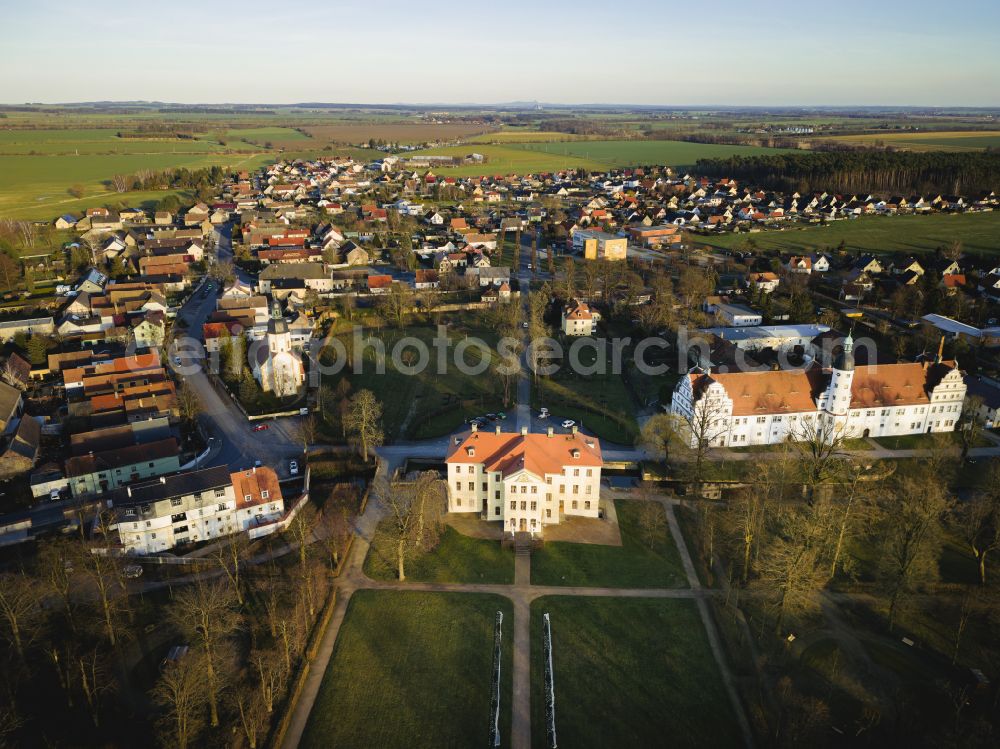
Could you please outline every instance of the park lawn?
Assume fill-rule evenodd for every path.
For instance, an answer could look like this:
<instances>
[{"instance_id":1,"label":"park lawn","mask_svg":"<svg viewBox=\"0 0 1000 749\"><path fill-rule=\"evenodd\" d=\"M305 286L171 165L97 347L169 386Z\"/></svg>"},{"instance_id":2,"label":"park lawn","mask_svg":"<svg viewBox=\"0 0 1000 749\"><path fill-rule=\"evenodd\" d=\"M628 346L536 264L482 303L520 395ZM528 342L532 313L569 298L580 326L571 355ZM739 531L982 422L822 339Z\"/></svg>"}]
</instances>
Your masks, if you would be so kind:
<instances>
[{"instance_id":1,"label":"park lawn","mask_svg":"<svg viewBox=\"0 0 1000 749\"><path fill-rule=\"evenodd\" d=\"M361 590L354 592L300 744L305 749L336 747L370 747L406 749L479 746L484 743L489 723L495 615L498 610L504 613L501 670L501 706L500 729L504 747L510 745L512 650L513 618L511 601L503 597L483 594Z\"/></svg>"},{"instance_id":2,"label":"park lawn","mask_svg":"<svg viewBox=\"0 0 1000 749\"><path fill-rule=\"evenodd\" d=\"M740 453L759 453L780 452L788 447L782 444L769 444L767 445L752 445L729 447L729 451ZM842 450L847 451L869 451L874 449L867 439L859 438L848 438L843 440Z\"/></svg>"},{"instance_id":3,"label":"park lawn","mask_svg":"<svg viewBox=\"0 0 1000 749\"><path fill-rule=\"evenodd\" d=\"M677 588L688 587L678 551L670 533L665 518L651 547L640 525L640 513L644 502L636 500L616 500L615 503L623 546L611 546L566 542L547 542L532 554L531 584L538 585L604 587L627 588Z\"/></svg>"},{"instance_id":4,"label":"park lawn","mask_svg":"<svg viewBox=\"0 0 1000 749\"><path fill-rule=\"evenodd\" d=\"M437 350L432 343L437 334L437 328L428 324L409 325L403 330L387 327L377 331L366 329L363 335L382 341L385 353L385 372L379 375L376 368L377 350L370 345L364 348L364 366L361 371L348 373L353 392L368 388L383 405L383 426L387 441L409 437L424 439L447 434L461 426L466 415L479 414L503 410L501 399L502 388L495 375L489 369L479 374L465 374L455 366L455 347L465 336L478 338L490 348L490 357L498 357L494 347L496 334L473 318L459 317L457 323L449 327L448 335L451 343L447 351L447 366L441 374L437 370ZM428 363L422 372L407 374L392 365L392 352L403 338L416 338L426 346L429 356ZM464 353L464 361L472 367L483 363L482 351L469 347ZM351 334L337 335L351 352ZM332 385L345 374L326 376L327 381ZM401 357L406 350L415 351L414 346L398 349Z\"/></svg>"},{"instance_id":5,"label":"park lawn","mask_svg":"<svg viewBox=\"0 0 1000 749\"><path fill-rule=\"evenodd\" d=\"M952 445L961 447L961 435L958 431L932 434L914 434L873 438L875 442L886 449L897 450L924 449L931 448L942 434ZM994 445L992 441L979 434L973 442L972 447L990 447Z\"/></svg>"},{"instance_id":6,"label":"park lawn","mask_svg":"<svg viewBox=\"0 0 1000 749\"><path fill-rule=\"evenodd\" d=\"M825 249L832 250L843 242L848 249L874 253L901 252L911 253L932 252L957 240L961 241L966 252L993 254L1000 252L1000 211L978 213L889 216L871 216L850 220L840 220L825 225L741 234L731 233L696 237L698 243L726 249L744 247L751 239L759 250L794 253L815 252Z\"/></svg>"},{"instance_id":7,"label":"park lawn","mask_svg":"<svg viewBox=\"0 0 1000 749\"><path fill-rule=\"evenodd\" d=\"M613 373L609 362L604 374L577 374L572 371L568 359L564 358L559 371L548 377L540 377L533 382L531 402L533 410L537 411L543 406L549 408L554 420L571 419L601 439L619 444L630 445L635 443L639 433L638 425L635 418L635 406L622 375ZM593 366L594 354L588 347L581 351L580 361L586 366Z\"/></svg>"},{"instance_id":8,"label":"park lawn","mask_svg":"<svg viewBox=\"0 0 1000 749\"><path fill-rule=\"evenodd\" d=\"M499 541L465 536L450 526L444 525L438 546L432 551L407 558L405 565L406 580L416 582L514 584L514 558L512 549L503 549ZM396 550L392 535L390 520L383 520L379 525L364 564L364 572L373 579L392 581L397 580Z\"/></svg>"},{"instance_id":9,"label":"park lawn","mask_svg":"<svg viewBox=\"0 0 1000 749\"><path fill-rule=\"evenodd\" d=\"M684 600L546 596L531 602L532 745L545 746L544 664L542 638L544 612L550 614L555 700L555 724L559 747L734 747L742 745L742 738L694 601Z\"/></svg>"}]
</instances>

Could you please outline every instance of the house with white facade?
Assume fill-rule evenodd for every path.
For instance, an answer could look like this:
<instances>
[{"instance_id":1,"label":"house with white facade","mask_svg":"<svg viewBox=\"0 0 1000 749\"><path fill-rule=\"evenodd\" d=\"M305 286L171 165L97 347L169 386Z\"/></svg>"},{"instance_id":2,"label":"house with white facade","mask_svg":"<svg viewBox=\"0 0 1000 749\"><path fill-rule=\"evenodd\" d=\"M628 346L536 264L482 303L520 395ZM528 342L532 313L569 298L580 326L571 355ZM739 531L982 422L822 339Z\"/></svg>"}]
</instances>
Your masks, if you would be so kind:
<instances>
[{"instance_id":1,"label":"house with white facade","mask_svg":"<svg viewBox=\"0 0 1000 749\"><path fill-rule=\"evenodd\" d=\"M736 304L722 303L714 305L714 313L721 324L726 326L741 327L750 327L762 325L763 320L763 316L748 306Z\"/></svg>"},{"instance_id":2,"label":"house with white facade","mask_svg":"<svg viewBox=\"0 0 1000 749\"><path fill-rule=\"evenodd\" d=\"M692 446L700 440L717 447L770 444L807 439L819 434L848 438L862 438L953 431L959 422L967 387L955 362L941 360L940 351L936 361L873 365L855 367L852 338L847 336L831 370L814 363L803 369L719 373L696 368L677 383L669 411L687 423Z\"/></svg>"},{"instance_id":3,"label":"house with white facade","mask_svg":"<svg viewBox=\"0 0 1000 749\"><path fill-rule=\"evenodd\" d=\"M573 299L564 306L561 316L561 329L564 335L571 336L590 336L596 332L597 324L601 318L600 313L592 309L585 302Z\"/></svg>"},{"instance_id":4,"label":"house with white facade","mask_svg":"<svg viewBox=\"0 0 1000 749\"><path fill-rule=\"evenodd\" d=\"M283 318L279 304L274 302L265 340L249 347L248 356L252 373L264 392L273 392L277 397L296 396L305 380L305 372L301 355L293 348L292 335L287 322Z\"/></svg>"},{"instance_id":5,"label":"house with white facade","mask_svg":"<svg viewBox=\"0 0 1000 749\"><path fill-rule=\"evenodd\" d=\"M544 434L530 434L525 427L518 433L503 433L498 426L495 432L473 430L465 435L453 438L446 461L448 468L448 511L458 513L476 513L481 519L500 522L505 532L528 532L534 535L542 533L543 525L559 523L562 516L598 517L602 455L598 439L575 432L555 435L551 428Z\"/></svg>"},{"instance_id":6,"label":"house with white facade","mask_svg":"<svg viewBox=\"0 0 1000 749\"><path fill-rule=\"evenodd\" d=\"M277 476L272 469L262 466L231 474L226 465L160 477L156 480L129 486L114 493L108 503L113 510L120 541L126 552L137 554L148 554L162 552L187 543L208 540L247 530L280 519L284 512L284 504Z\"/></svg>"}]
</instances>

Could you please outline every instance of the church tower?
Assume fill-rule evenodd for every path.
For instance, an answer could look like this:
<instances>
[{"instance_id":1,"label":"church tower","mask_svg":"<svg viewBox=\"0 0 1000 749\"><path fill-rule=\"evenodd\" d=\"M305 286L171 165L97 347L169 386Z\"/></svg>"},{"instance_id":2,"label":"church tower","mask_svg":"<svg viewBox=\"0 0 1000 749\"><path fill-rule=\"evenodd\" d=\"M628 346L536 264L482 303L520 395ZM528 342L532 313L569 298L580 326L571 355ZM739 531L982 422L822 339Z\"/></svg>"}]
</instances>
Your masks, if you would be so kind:
<instances>
[{"instance_id":1,"label":"church tower","mask_svg":"<svg viewBox=\"0 0 1000 749\"><path fill-rule=\"evenodd\" d=\"M850 333L843 341L841 353L834 360L831 379L827 392L825 409L828 414L838 418L845 418L850 408L852 387L854 372L853 339Z\"/></svg>"},{"instance_id":2,"label":"church tower","mask_svg":"<svg viewBox=\"0 0 1000 749\"><path fill-rule=\"evenodd\" d=\"M291 351L291 335L286 322L283 317L281 310L280 304L276 299L272 305L271 318L268 323L268 348L271 358L280 353L286 353Z\"/></svg>"}]
</instances>

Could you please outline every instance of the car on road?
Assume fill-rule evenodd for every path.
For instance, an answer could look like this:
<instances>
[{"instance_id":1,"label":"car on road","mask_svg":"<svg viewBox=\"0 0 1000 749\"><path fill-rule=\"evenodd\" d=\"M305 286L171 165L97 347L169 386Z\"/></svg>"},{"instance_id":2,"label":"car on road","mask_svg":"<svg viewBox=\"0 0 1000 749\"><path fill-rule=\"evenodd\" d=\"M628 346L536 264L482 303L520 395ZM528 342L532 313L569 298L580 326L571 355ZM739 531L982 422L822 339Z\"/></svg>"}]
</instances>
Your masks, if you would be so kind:
<instances>
[{"instance_id":1,"label":"car on road","mask_svg":"<svg viewBox=\"0 0 1000 749\"><path fill-rule=\"evenodd\" d=\"M530 324L526 321L522 322L522 328L524 329L528 329L529 325Z\"/></svg>"},{"instance_id":2,"label":"car on road","mask_svg":"<svg viewBox=\"0 0 1000 749\"><path fill-rule=\"evenodd\" d=\"M289 469L290 475L294 476L298 475L299 468L296 460L291 460L289 464Z\"/></svg>"},{"instance_id":3,"label":"car on road","mask_svg":"<svg viewBox=\"0 0 1000 749\"><path fill-rule=\"evenodd\" d=\"M561 427L567 429L574 427L577 423L573 420L567 420L562 421Z\"/></svg>"},{"instance_id":4,"label":"car on road","mask_svg":"<svg viewBox=\"0 0 1000 749\"><path fill-rule=\"evenodd\" d=\"M264 423L262 424L257 424L253 426L252 431L255 432L260 432L265 431L269 429L269 424Z\"/></svg>"}]
</instances>

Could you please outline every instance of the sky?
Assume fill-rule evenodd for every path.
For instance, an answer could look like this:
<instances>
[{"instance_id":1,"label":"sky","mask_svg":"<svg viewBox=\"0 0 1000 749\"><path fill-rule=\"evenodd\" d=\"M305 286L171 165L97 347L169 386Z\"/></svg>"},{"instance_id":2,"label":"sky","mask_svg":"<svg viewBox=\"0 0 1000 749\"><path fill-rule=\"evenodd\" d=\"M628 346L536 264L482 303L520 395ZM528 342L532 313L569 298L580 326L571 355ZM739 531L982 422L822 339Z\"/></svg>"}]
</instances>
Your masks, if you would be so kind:
<instances>
[{"instance_id":1,"label":"sky","mask_svg":"<svg viewBox=\"0 0 1000 749\"><path fill-rule=\"evenodd\" d=\"M835 105L1000 106L1000 0L963 0L949 4L934 0L844 0L834 3L661 0L532 0L403 2L399 0L334 1L270 0L150 3L139 0L92 0L72 3L49 0L0 0L0 103L150 100L187 103L493 103L514 102L769 106Z\"/></svg>"}]
</instances>

